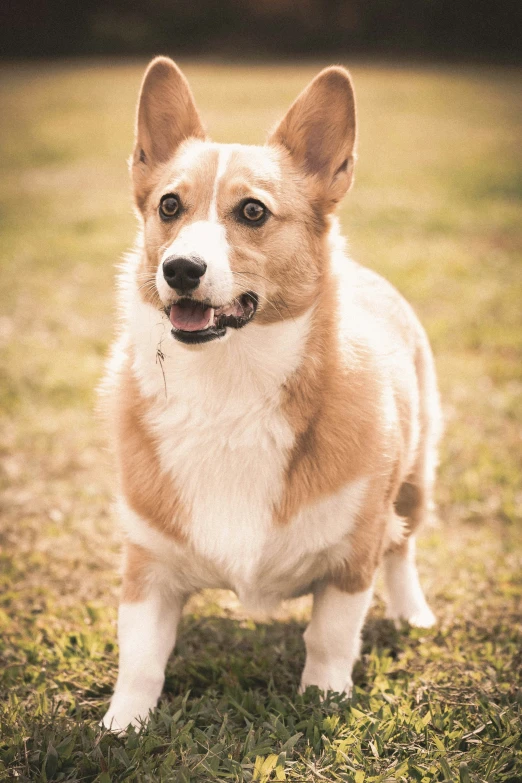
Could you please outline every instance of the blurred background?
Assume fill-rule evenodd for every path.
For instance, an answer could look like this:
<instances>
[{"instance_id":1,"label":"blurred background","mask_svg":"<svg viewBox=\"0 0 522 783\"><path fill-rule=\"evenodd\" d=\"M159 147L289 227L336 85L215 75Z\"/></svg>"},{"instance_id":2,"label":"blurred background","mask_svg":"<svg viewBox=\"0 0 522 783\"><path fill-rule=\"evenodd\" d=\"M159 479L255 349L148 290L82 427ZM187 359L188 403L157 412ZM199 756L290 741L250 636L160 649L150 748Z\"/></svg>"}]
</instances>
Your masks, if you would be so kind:
<instances>
[{"instance_id":1,"label":"blurred background","mask_svg":"<svg viewBox=\"0 0 522 783\"><path fill-rule=\"evenodd\" d=\"M383 621L383 603L377 600L366 629L363 662L356 675L358 708L368 716L370 749L355 727L354 742L363 742L356 779L514 781L520 695L513 673L520 669L522 574L522 219L522 71L520 67L519 1L447 0L148 0L24 0L3 0L0 11L0 539L0 780L43 780L160 780L153 765L179 763L168 742L138 761L132 778L120 753L100 767L98 742L92 728L102 715L116 672L115 622L118 593L118 524L111 507L116 482L102 424L95 415L96 394L116 322L114 275L136 232L126 161L132 149L136 98L145 66L153 53L173 55L188 76L209 135L218 142L263 143L266 133L320 68L337 61L351 69L357 95L359 135L355 184L338 211L352 257L385 275L412 303L429 334L436 357L446 423L437 493L440 524L424 531L420 547L422 579L440 622L432 635L393 634ZM285 714L280 701L267 702L267 689L291 703L288 736L305 732L292 753L309 754L314 721L326 732L321 704L314 719L294 691L303 656L301 634L310 604L291 605L291 624L256 625L245 618L231 593L205 594L189 605L167 680L165 710L184 709L179 754L198 729L184 705L204 716L200 726L221 736L219 712L230 719L226 744L213 756L233 780L269 780L251 772L256 755L287 747L271 735L249 757L243 715ZM334 745L350 730L341 719L329 744L314 739L312 760L326 759L327 778L353 781ZM426 723L401 735L399 715L431 714L434 701L447 711L433 729ZM385 730L375 719L374 697L381 691L397 711ZM186 762L180 781L209 781L202 756ZM312 781L309 765L288 753L287 780ZM471 778L463 776L461 763L470 764ZM130 760L142 751L126 748Z\"/></svg>"},{"instance_id":2,"label":"blurred background","mask_svg":"<svg viewBox=\"0 0 522 783\"><path fill-rule=\"evenodd\" d=\"M71 0L27 0L23 3L5 0L0 11L0 52L9 57L30 57L103 54L141 54L161 51L210 56L245 57L331 54L336 53L422 56L482 60L500 59L504 61L519 59L521 50L520 3L516 0L338 0L177 0Z\"/></svg>"}]
</instances>

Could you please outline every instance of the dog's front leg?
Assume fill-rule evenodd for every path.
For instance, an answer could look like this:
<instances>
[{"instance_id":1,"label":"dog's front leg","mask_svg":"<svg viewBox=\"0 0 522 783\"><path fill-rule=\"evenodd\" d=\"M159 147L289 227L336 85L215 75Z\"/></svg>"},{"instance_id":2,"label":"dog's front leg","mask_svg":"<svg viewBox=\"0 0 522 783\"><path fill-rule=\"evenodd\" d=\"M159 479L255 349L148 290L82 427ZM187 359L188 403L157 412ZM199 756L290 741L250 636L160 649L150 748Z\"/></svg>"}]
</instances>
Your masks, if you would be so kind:
<instances>
[{"instance_id":1,"label":"dog's front leg","mask_svg":"<svg viewBox=\"0 0 522 783\"><path fill-rule=\"evenodd\" d=\"M313 684L325 692L329 690L350 694L352 687L352 668L360 653L362 627L372 599L373 585L359 592L346 592L331 584L323 584L315 591L311 622L305 632L306 660L301 682L301 692Z\"/></svg>"},{"instance_id":2,"label":"dog's front leg","mask_svg":"<svg viewBox=\"0 0 522 783\"><path fill-rule=\"evenodd\" d=\"M123 581L122 601L119 609L118 626L119 652L119 671L114 694L108 711L103 719L103 725L116 732L124 730L131 724L138 727L148 718L149 711L155 708L163 687L166 663L175 643L177 629L184 602L184 596L174 594L166 588L165 582L161 578L161 570L147 551L133 544L127 544L126 563Z\"/></svg>"}]
</instances>

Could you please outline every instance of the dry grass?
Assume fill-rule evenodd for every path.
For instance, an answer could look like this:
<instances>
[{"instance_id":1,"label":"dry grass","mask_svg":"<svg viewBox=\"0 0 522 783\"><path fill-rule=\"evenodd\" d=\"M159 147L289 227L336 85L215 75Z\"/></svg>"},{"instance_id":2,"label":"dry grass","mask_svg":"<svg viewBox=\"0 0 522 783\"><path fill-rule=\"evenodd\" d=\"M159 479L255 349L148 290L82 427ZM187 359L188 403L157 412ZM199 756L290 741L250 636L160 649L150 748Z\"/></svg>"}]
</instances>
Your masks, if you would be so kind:
<instances>
[{"instance_id":1,"label":"dry grass","mask_svg":"<svg viewBox=\"0 0 522 783\"><path fill-rule=\"evenodd\" d=\"M114 265L132 241L134 229L125 161L131 147L134 103L143 65L80 64L4 68L1 83L0 219L2 224L0 310L1 485L2 489L0 652L4 665L0 683L5 699L0 719L0 779L92 781L328 780L353 781L520 781L520 638L522 487L520 474L522 422L522 278L520 264L520 72L494 69L399 69L360 65L352 69L359 98L361 132L356 186L340 213L355 257L388 276L413 303L430 333L436 353L447 424L439 483L440 525L424 534L420 565L441 625L434 632L395 632L383 619L379 602L370 616L354 701L296 696L302 649L302 604L284 623L254 623L244 618L230 595L208 594L194 602L186 615L159 714L145 735L121 740L99 734L96 727L116 674L115 629L118 539L111 511L112 474L102 431L93 413L96 387L112 330ZM212 67L187 63L186 69L213 138L257 143L316 69L310 66Z\"/></svg>"}]
</instances>

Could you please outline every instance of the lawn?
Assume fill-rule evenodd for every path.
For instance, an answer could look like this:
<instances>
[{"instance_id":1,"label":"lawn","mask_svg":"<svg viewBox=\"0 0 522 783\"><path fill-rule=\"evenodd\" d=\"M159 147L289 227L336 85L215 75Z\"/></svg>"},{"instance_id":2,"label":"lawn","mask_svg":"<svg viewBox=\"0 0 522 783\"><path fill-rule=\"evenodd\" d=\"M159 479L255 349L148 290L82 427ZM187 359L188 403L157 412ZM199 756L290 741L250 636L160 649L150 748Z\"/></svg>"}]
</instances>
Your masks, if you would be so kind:
<instances>
[{"instance_id":1,"label":"lawn","mask_svg":"<svg viewBox=\"0 0 522 783\"><path fill-rule=\"evenodd\" d=\"M144 734L118 738L97 729L115 680L119 534L111 503L114 480L102 426L95 414L96 391L114 326L114 266L132 242L135 227L125 160L131 149L135 99L144 63L74 63L3 66L0 88L0 264L0 478L3 498L0 538L0 780L13 781L270 781L415 781L522 782L521 730L522 460L522 314L520 121L522 104L521 71L491 68L397 67L357 64L352 69L359 101L360 141L356 183L339 212L354 256L392 280L416 308L431 338L437 360L446 424L438 485L438 523L424 530L420 544L420 566L427 593L440 621L434 631L396 629L383 618L383 602L377 598L365 630L362 660L357 664L353 699L296 694L304 653L301 637L309 610L308 598L284 607L278 618L249 618L231 594L216 591L196 597L186 610L159 710ZM186 70L210 132L217 141L263 142L265 132L318 69L307 66L214 66L186 63Z\"/></svg>"}]
</instances>

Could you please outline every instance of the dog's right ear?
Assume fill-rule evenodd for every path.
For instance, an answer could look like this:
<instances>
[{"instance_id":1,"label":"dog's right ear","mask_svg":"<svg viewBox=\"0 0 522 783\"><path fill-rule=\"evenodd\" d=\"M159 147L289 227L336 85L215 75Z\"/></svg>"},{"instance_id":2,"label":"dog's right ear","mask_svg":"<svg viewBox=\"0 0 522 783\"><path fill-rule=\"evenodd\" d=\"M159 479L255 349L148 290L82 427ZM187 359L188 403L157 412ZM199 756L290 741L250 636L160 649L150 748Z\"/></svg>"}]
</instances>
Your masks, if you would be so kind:
<instances>
[{"instance_id":1,"label":"dog's right ear","mask_svg":"<svg viewBox=\"0 0 522 783\"><path fill-rule=\"evenodd\" d=\"M141 86L137 116L134 152L132 158L132 173L136 202L141 209L154 182L158 166L171 158L182 141L190 137L205 139L205 133L188 83L181 71L171 59L166 57L156 57L148 67Z\"/></svg>"}]
</instances>

